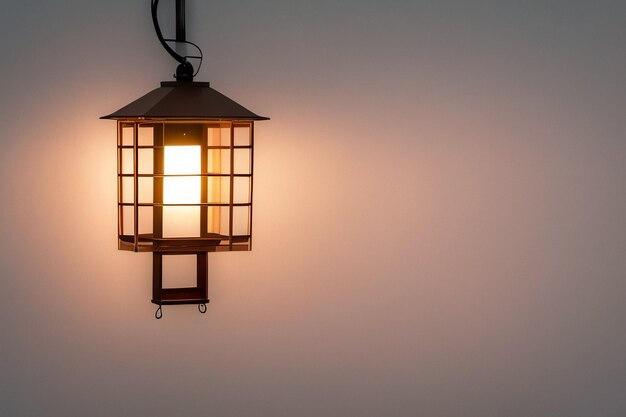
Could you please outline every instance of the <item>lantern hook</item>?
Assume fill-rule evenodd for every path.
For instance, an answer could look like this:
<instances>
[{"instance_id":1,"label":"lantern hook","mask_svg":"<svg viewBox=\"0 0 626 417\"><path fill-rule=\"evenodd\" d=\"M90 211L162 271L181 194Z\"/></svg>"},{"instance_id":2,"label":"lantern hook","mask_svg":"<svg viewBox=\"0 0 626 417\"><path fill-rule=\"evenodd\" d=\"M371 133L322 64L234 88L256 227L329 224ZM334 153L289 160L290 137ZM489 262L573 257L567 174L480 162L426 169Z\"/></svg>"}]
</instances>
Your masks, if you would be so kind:
<instances>
[{"instance_id":1,"label":"lantern hook","mask_svg":"<svg viewBox=\"0 0 626 417\"><path fill-rule=\"evenodd\" d=\"M201 312L199 313L205 314L207 310L207 307L205 303L200 303L202 304L198 304L198 310Z\"/></svg>"},{"instance_id":2,"label":"lantern hook","mask_svg":"<svg viewBox=\"0 0 626 417\"><path fill-rule=\"evenodd\" d=\"M174 59L180 63L176 71L175 78L179 81L193 81L193 79L198 73L202 64L203 56L201 48L194 43L186 40L185 23L185 0L176 0L176 39L164 38L159 25L157 12L159 3L159 0L151 0L151 8L152 18L156 34L160 42L164 48ZM167 42L180 43L190 45L198 49L199 55L181 55L174 50ZM194 59L199 60L198 66L195 72L193 66L189 60Z\"/></svg>"},{"instance_id":3,"label":"lantern hook","mask_svg":"<svg viewBox=\"0 0 626 417\"><path fill-rule=\"evenodd\" d=\"M157 319L161 319L163 316L162 307L160 304L155 313L155 318Z\"/></svg>"}]
</instances>

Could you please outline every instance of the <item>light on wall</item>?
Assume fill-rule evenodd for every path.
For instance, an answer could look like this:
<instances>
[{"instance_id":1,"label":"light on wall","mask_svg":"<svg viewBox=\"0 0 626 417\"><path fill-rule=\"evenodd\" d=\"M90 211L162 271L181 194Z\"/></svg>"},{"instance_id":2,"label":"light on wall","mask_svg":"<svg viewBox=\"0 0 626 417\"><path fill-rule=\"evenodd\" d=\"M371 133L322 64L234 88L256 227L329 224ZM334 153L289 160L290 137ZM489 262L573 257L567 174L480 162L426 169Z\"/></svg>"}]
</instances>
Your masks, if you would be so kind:
<instances>
[{"instance_id":1,"label":"light on wall","mask_svg":"<svg viewBox=\"0 0 626 417\"><path fill-rule=\"evenodd\" d=\"M196 45L185 40L185 0L176 0L176 39L163 39L157 18L158 0L152 0L151 11L157 36L167 52L179 62L174 81L162 82L160 87L102 119L117 120L118 178L118 249L153 253L153 282L152 303L157 304L156 318L162 318L162 305L195 304L203 314L208 302L208 252L251 250L254 143L254 122L269 119L257 115L210 87L209 83L192 81L195 75L192 60L198 60L198 70L202 59L202 53ZM196 255L197 262L196 287L163 288L163 256ZM167 42L198 48L199 55L179 55Z\"/></svg>"}]
</instances>

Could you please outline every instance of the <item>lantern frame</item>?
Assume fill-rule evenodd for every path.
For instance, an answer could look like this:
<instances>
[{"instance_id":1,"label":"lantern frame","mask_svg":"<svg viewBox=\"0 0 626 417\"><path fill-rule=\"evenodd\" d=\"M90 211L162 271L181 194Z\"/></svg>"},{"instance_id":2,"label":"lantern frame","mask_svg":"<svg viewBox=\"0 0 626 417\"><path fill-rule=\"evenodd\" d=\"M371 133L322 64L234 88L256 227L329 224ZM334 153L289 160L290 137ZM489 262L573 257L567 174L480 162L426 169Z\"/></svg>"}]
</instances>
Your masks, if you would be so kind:
<instances>
[{"instance_id":1,"label":"lantern frame","mask_svg":"<svg viewBox=\"0 0 626 417\"><path fill-rule=\"evenodd\" d=\"M252 240L252 217L254 154L254 121L217 121L213 122L193 120L186 121L180 120L118 120L118 169L118 249L138 252L157 252L166 253L196 251L214 252L251 250ZM164 152L166 147L165 126L173 125L200 127L202 133L198 141L191 139L186 145L200 145L201 172L186 174L168 174L164 172ZM198 236L165 236L163 230L164 211L165 207L199 207L199 225ZM200 178L200 201L196 203L168 203L163 200L165 178L182 178ZM209 209L227 208L228 227L209 227L211 216ZM215 168L209 169L209 152L218 153L227 152L227 169ZM234 231L242 226L235 223L235 208L248 208L246 234ZM152 233L140 231L140 225L145 223L138 212L143 208L152 209ZM225 180L227 188L227 202L222 197L210 198L209 194L216 184L216 180ZM227 146L222 138L218 138L219 144L209 144L209 129L219 129L221 134L226 128L228 132ZM150 173L140 170L140 155L142 151L152 154ZM139 129L152 129L153 137L150 145L140 145ZM139 183L143 179L152 180L152 198L141 199L142 184L145 194L146 184ZM243 144L236 144L236 130L245 130L247 138ZM124 140L124 129L132 128L132 145ZM126 158L132 158L131 173L124 169ZM125 221L128 214L126 208L132 208L132 222ZM128 185L132 186L131 198L126 198L130 193L125 190ZM243 184L237 184L239 178L248 181ZM247 155L238 155L238 151L248 151ZM249 167L243 170L235 168L242 165ZM127 230L127 223L132 224L132 230ZM219 181L218 185L221 189L225 181ZM125 179L133 180L130 184ZM245 193L245 198L240 197Z\"/></svg>"}]
</instances>

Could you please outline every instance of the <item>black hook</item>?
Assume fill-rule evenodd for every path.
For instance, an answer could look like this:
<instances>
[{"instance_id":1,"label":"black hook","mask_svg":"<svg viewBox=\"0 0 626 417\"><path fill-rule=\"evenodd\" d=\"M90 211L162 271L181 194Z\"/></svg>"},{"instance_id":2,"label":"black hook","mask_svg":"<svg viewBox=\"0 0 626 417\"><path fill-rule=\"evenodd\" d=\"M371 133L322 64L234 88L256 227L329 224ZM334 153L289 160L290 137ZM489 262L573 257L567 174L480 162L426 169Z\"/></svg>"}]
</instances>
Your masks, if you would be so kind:
<instances>
[{"instance_id":1,"label":"black hook","mask_svg":"<svg viewBox=\"0 0 626 417\"><path fill-rule=\"evenodd\" d=\"M157 319L161 319L163 315L162 311L162 307L160 304L155 313L155 318Z\"/></svg>"},{"instance_id":2,"label":"black hook","mask_svg":"<svg viewBox=\"0 0 626 417\"><path fill-rule=\"evenodd\" d=\"M179 81L192 81L199 71L202 64L203 54L199 46L186 40L185 21L185 0L176 0L176 39L164 39L158 20L157 12L159 4L159 0L151 0L151 11L153 23L157 37L165 50L180 64L177 68L175 78ZM191 45L198 50L200 56L188 55L182 56L169 46L167 42L173 42L181 44ZM195 59L199 60L198 67L195 71L193 66L187 59Z\"/></svg>"}]
</instances>

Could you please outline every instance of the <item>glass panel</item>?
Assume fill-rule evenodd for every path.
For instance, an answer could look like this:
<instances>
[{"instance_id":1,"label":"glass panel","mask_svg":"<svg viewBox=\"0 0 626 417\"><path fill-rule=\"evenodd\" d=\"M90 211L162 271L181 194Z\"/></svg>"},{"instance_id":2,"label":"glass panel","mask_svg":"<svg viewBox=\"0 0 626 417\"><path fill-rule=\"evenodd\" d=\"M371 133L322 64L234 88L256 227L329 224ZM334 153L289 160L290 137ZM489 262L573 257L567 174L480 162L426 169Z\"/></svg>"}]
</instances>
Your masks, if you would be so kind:
<instances>
[{"instance_id":1,"label":"glass panel","mask_svg":"<svg viewBox=\"0 0 626 417\"><path fill-rule=\"evenodd\" d=\"M129 126L130 127L123 127L122 130L122 143L120 143L124 146L133 146L134 134L134 128Z\"/></svg>"},{"instance_id":2,"label":"glass panel","mask_svg":"<svg viewBox=\"0 0 626 417\"><path fill-rule=\"evenodd\" d=\"M251 166L250 162L251 150L249 149L234 149L234 174L251 174Z\"/></svg>"},{"instance_id":3,"label":"glass panel","mask_svg":"<svg viewBox=\"0 0 626 417\"><path fill-rule=\"evenodd\" d=\"M138 132L138 145L141 146L153 146L153 141L154 131L153 127L141 127L140 125Z\"/></svg>"},{"instance_id":4,"label":"glass panel","mask_svg":"<svg viewBox=\"0 0 626 417\"><path fill-rule=\"evenodd\" d=\"M220 131L219 127L208 127L207 130L207 142L208 146L221 146L221 140Z\"/></svg>"},{"instance_id":5,"label":"glass panel","mask_svg":"<svg viewBox=\"0 0 626 417\"><path fill-rule=\"evenodd\" d=\"M234 190L233 203L250 203L250 177L234 177Z\"/></svg>"},{"instance_id":6,"label":"glass panel","mask_svg":"<svg viewBox=\"0 0 626 417\"><path fill-rule=\"evenodd\" d=\"M138 174L153 174L153 156L154 154L153 149L138 149Z\"/></svg>"},{"instance_id":7,"label":"glass panel","mask_svg":"<svg viewBox=\"0 0 626 417\"><path fill-rule=\"evenodd\" d=\"M152 235L153 231L153 207L139 207L138 210L139 223L138 224L138 231L139 235L146 234Z\"/></svg>"},{"instance_id":8,"label":"glass panel","mask_svg":"<svg viewBox=\"0 0 626 417\"><path fill-rule=\"evenodd\" d=\"M242 235L249 235L249 219L250 207L247 206L243 207L233 207L233 236Z\"/></svg>"},{"instance_id":9,"label":"glass panel","mask_svg":"<svg viewBox=\"0 0 626 417\"><path fill-rule=\"evenodd\" d=\"M250 128L247 126L236 126L234 129L234 146L250 146Z\"/></svg>"},{"instance_id":10,"label":"glass panel","mask_svg":"<svg viewBox=\"0 0 626 417\"><path fill-rule=\"evenodd\" d=\"M207 177L207 203L229 203L230 187L230 177Z\"/></svg>"},{"instance_id":11,"label":"glass panel","mask_svg":"<svg viewBox=\"0 0 626 417\"><path fill-rule=\"evenodd\" d=\"M230 149L207 149L207 173L215 173L230 174Z\"/></svg>"},{"instance_id":12,"label":"glass panel","mask_svg":"<svg viewBox=\"0 0 626 417\"><path fill-rule=\"evenodd\" d=\"M134 208L131 206L122 206L122 223L121 221L122 228L122 235L134 235Z\"/></svg>"},{"instance_id":13,"label":"glass panel","mask_svg":"<svg viewBox=\"0 0 626 417\"><path fill-rule=\"evenodd\" d=\"M200 237L200 207L196 206L181 206L179 207L163 207L163 237Z\"/></svg>"},{"instance_id":14,"label":"glass panel","mask_svg":"<svg viewBox=\"0 0 626 417\"><path fill-rule=\"evenodd\" d=\"M229 207L208 207L208 220L207 224L209 233L215 233L223 235L228 235L229 223Z\"/></svg>"},{"instance_id":15,"label":"glass panel","mask_svg":"<svg viewBox=\"0 0 626 417\"><path fill-rule=\"evenodd\" d=\"M231 130L230 126L223 126L220 128L221 134L221 142L222 146L230 146L231 140Z\"/></svg>"},{"instance_id":16,"label":"glass panel","mask_svg":"<svg viewBox=\"0 0 626 417\"><path fill-rule=\"evenodd\" d=\"M121 154L122 159L121 163L122 171L123 174L132 174L134 173L133 156L133 149L122 149Z\"/></svg>"},{"instance_id":17,"label":"glass panel","mask_svg":"<svg viewBox=\"0 0 626 417\"><path fill-rule=\"evenodd\" d=\"M230 128L226 125L212 125L207 128L207 142L208 146L230 146Z\"/></svg>"},{"instance_id":18,"label":"glass panel","mask_svg":"<svg viewBox=\"0 0 626 417\"><path fill-rule=\"evenodd\" d=\"M154 182L153 178L149 177L138 177L138 188L139 186L138 195L138 203L146 203L150 204L153 203L153 196Z\"/></svg>"},{"instance_id":19,"label":"glass panel","mask_svg":"<svg viewBox=\"0 0 626 417\"><path fill-rule=\"evenodd\" d=\"M121 202L126 203L134 203L134 177L121 177L121 181L122 191L121 195L122 199Z\"/></svg>"}]
</instances>

